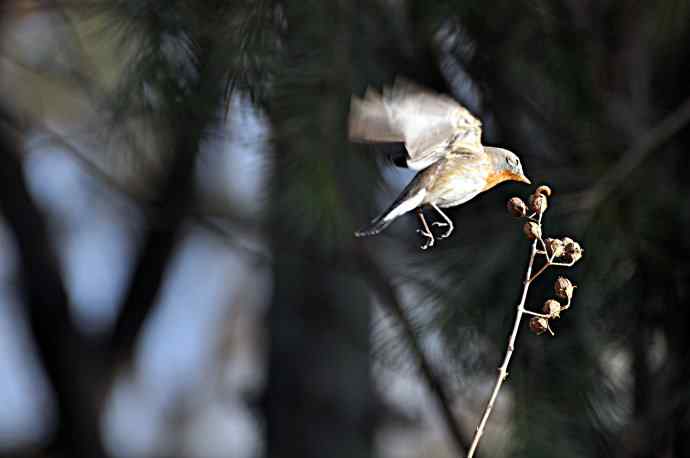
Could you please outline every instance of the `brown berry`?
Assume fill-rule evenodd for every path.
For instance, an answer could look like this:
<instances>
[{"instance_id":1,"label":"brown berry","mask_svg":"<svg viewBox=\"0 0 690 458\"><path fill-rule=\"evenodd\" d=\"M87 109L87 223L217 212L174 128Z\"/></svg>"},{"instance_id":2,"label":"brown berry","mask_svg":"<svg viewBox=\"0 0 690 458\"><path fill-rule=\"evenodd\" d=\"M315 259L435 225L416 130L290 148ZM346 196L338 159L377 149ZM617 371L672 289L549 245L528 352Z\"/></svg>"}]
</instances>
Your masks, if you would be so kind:
<instances>
[{"instance_id":1,"label":"brown berry","mask_svg":"<svg viewBox=\"0 0 690 458\"><path fill-rule=\"evenodd\" d=\"M583 250L579 244L579 243L573 241L566 244L565 247L565 255L566 259L570 262L575 262L579 260L582 256Z\"/></svg>"},{"instance_id":2,"label":"brown berry","mask_svg":"<svg viewBox=\"0 0 690 458\"><path fill-rule=\"evenodd\" d=\"M518 197L513 197L507 201L507 208L510 214L516 217L524 217L527 212L527 207L524 201Z\"/></svg>"},{"instance_id":3,"label":"brown berry","mask_svg":"<svg viewBox=\"0 0 690 458\"><path fill-rule=\"evenodd\" d=\"M543 312L551 318L560 318L560 313L562 309L561 304L557 301L552 299L548 299L544 304L543 308Z\"/></svg>"},{"instance_id":4,"label":"brown berry","mask_svg":"<svg viewBox=\"0 0 690 458\"><path fill-rule=\"evenodd\" d=\"M523 231L529 240L534 240L541 237L541 229L540 225L532 221L528 221L523 227Z\"/></svg>"},{"instance_id":5,"label":"brown berry","mask_svg":"<svg viewBox=\"0 0 690 458\"><path fill-rule=\"evenodd\" d=\"M548 201L547 197L543 194L535 193L530 196L530 208L538 214L542 214L547 209L548 205Z\"/></svg>"},{"instance_id":6,"label":"brown berry","mask_svg":"<svg viewBox=\"0 0 690 458\"><path fill-rule=\"evenodd\" d=\"M542 185L538 187L535 192L538 194L541 194L547 197L550 197L552 193L550 186Z\"/></svg>"},{"instance_id":7,"label":"brown berry","mask_svg":"<svg viewBox=\"0 0 690 458\"><path fill-rule=\"evenodd\" d=\"M554 290L556 295L560 298L570 300L572 297L575 286L571 282L570 280L564 277L559 277L556 281L554 285Z\"/></svg>"},{"instance_id":8,"label":"brown berry","mask_svg":"<svg viewBox=\"0 0 690 458\"><path fill-rule=\"evenodd\" d=\"M547 238L545 241L546 248L549 256L553 258L558 258L562 256L565 252L565 246L561 240L557 239Z\"/></svg>"},{"instance_id":9,"label":"brown berry","mask_svg":"<svg viewBox=\"0 0 690 458\"><path fill-rule=\"evenodd\" d=\"M540 335L546 331L549 327L548 321L546 318L533 316L529 321L529 327L531 331L537 335Z\"/></svg>"}]
</instances>

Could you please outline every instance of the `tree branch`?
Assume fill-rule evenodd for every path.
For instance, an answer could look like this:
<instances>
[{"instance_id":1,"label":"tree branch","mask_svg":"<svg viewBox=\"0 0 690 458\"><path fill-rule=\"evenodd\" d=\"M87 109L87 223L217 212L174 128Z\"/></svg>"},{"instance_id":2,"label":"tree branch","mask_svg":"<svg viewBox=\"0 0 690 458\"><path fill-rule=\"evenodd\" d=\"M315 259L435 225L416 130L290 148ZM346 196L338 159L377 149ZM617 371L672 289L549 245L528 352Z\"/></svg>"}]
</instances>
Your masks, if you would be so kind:
<instances>
[{"instance_id":1,"label":"tree branch","mask_svg":"<svg viewBox=\"0 0 690 458\"><path fill-rule=\"evenodd\" d=\"M98 420L100 406L99 371L91 365L95 360L91 352L92 348L79 332L71 318L69 300L58 266L54 248L50 240L45 222L30 194L26 183L13 129L8 126L10 117L3 113L0 122L0 153L3 159L0 169L0 207L14 236L18 248L20 268L27 317L42 365L53 389L57 406L58 420L57 445L65 448L69 456L96 458L106 456L100 437L100 424Z\"/></svg>"},{"instance_id":2,"label":"tree branch","mask_svg":"<svg viewBox=\"0 0 690 458\"><path fill-rule=\"evenodd\" d=\"M579 210L590 210L595 208L611 194L617 187L621 185L636 168L641 165L648 155L655 151L690 123L690 98L687 98L678 108L645 134L628 150L622 156L597 182L596 184L582 194L579 200Z\"/></svg>"},{"instance_id":3,"label":"tree branch","mask_svg":"<svg viewBox=\"0 0 690 458\"><path fill-rule=\"evenodd\" d=\"M137 256L123 302L108 343L109 351L115 365L129 362L142 329L160 294L164 277L183 231L184 223L196 203L196 188L195 184L197 159L206 130L215 118L215 109L221 94L213 58L214 41L201 40L195 51L199 74L190 84L188 91L175 91L167 96L178 98L172 106L169 119L170 135L174 135L173 154L160 186L160 190L154 198L158 213L149 217L148 225L141 248Z\"/></svg>"},{"instance_id":4,"label":"tree branch","mask_svg":"<svg viewBox=\"0 0 690 458\"><path fill-rule=\"evenodd\" d=\"M159 214L150 216L146 233L135 263L119 314L116 319L108 346L116 365L130 361L137 340L146 319L153 308L159 295L167 268L181 234L184 221L194 201L194 191L195 165L201 138L201 126L185 127L185 123L179 119L180 130L175 153L168 175L159 195Z\"/></svg>"}]
</instances>

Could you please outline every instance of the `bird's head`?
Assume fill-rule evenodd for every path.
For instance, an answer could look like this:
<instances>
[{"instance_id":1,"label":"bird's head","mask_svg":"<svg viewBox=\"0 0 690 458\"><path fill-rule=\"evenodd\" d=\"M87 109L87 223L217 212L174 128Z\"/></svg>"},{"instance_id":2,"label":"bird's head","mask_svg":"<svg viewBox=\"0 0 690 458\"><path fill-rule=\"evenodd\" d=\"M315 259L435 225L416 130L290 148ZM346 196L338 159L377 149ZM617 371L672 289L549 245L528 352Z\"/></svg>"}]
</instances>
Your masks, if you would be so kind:
<instances>
[{"instance_id":1,"label":"bird's head","mask_svg":"<svg viewBox=\"0 0 690 458\"><path fill-rule=\"evenodd\" d=\"M506 149L493 147L483 147L486 153L492 161L493 169L492 173L488 179L486 190L501 182L511 180L531 184L531 182L525 175L520 161L517 155Z\"/></svg>"}]
</instances>

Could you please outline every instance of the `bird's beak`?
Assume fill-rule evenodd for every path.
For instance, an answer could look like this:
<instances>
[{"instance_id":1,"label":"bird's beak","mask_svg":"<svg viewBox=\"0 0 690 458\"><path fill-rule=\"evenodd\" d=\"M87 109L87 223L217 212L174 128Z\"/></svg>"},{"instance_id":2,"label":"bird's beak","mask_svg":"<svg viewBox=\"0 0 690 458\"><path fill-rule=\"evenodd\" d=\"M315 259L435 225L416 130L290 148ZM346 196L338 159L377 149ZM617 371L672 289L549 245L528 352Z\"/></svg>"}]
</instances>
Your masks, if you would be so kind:
<instances>
[{"instance_id":1,"label":"bird's beak","mask_svg":"<svg viewBox=\"0 0 690 458\"><path fill-rule=\"evenodd\" d=\"M531 182L524 174L520 173L521 174L512 174L512 178L514 181L523 182L521 183L531 184Z\"/></svg>"}]
</instances>

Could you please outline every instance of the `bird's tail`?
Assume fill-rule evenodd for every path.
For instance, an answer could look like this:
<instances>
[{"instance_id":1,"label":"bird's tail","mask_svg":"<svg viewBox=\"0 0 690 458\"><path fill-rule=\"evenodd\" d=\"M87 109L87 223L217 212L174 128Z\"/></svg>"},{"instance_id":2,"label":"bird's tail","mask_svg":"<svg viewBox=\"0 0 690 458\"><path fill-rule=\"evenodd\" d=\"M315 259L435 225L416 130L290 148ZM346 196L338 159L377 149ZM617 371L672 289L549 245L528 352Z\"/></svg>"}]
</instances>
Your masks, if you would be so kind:
<instances>
[{"instance_id":1,"label":"bird's tail","mask_svg":"<svg viewBox=\"0 0 690 458\"><path fill-rule=\"evenodd\" d=\"M373 219L368 225L353 234L358 237L377 235L390 225L396 218L418 207L422 202L426 194L426 190L422 189L415 193L403 192L400 197L385 211L380 215ZM414 181L410 185L414 183Z\"/></svg>"},{"instance_id":2,"label":"bird's tail","mask_svg":"<svg viewBox=\"0 0 690 458\"><path fill-rule=\"evenodd\" d=\"M386 219L387 213L383 213L371 221L368 225L353 234L357 237L362 237L376 235L383 231L387 227L392 223L395 218L390 218Z\"/></svg>"}]
</instances>

